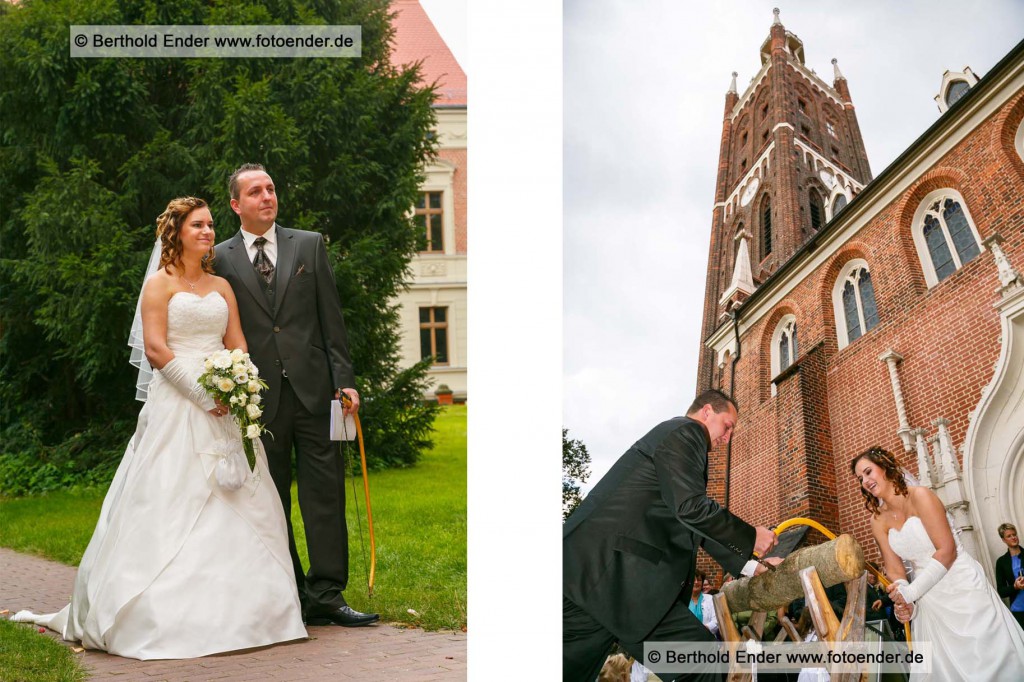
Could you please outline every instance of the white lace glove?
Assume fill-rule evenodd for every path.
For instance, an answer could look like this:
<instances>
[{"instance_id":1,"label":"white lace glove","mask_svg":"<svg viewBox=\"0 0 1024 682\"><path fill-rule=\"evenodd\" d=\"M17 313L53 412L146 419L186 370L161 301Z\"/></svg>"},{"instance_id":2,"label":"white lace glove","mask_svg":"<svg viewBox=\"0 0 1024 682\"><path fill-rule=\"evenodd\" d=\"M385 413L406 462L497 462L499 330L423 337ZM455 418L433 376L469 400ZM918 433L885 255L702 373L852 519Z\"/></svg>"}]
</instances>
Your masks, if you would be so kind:
<instances>
[{"instance_id":1,"label":"white lace glove","mask_svg":"<svg viewBox=\"0 0 1024 682\"><path fill-rule=\"evenodd\" d=\"M907 600L907 605L910 609L910 616L906 622L908 623L914 620L917 614L917 609L914 603ZM909 587L910 583L904 579L896 579L893 584L898 585L898 590L902 596L904 588ZM906 599L905 594L903 599Z\"/></svg>"},{"instance_id":2,"label":"white lace glove","mask_svg":"<svg viewBox=\"0 0 1024 682\"><path fill-rule=\"evenodd\" d=\"M177 358L173 358L159 370L162 376L173 385L187 398L196 404L206 412L217 406L215 401L187 370Z\"/></svg>"},{"instance_id":3,"label":"white lace glove","mask_svg":"<svg viewBox=\"0 0 1024 682\"><path fill-rule=\"evenodd\" d=\"M914 582L909 584L904 581L897 581L900 585L898 590L909 604L918 600L941 580L948 570L944 565L933 557L917 572Z\"/></svg>"}]
</instances>

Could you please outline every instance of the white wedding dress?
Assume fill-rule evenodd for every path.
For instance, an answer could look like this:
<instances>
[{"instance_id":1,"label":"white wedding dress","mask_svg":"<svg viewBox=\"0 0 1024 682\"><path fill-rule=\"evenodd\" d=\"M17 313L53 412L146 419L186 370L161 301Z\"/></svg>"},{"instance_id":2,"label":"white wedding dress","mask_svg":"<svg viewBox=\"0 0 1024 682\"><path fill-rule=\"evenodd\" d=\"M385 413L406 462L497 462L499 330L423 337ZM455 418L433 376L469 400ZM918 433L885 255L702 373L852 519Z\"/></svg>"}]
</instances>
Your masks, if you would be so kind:
<instances>
[{"instance_id":1,"label":"white wedding dress","mask_svg":"<svg viewBox=\"0 0 1024 682\"><path fill-rule=\"evenodd\" d=\"M916 602L917 614L911 623L912 642L932 642L932 671L930 679L939 681L972 680L1024 680L1024 633L985 576L981 565L963 549L958 536L954 533L957 555L955 561L944 576ZM927 563L936 551L920 518L911 515L902 528L889 530L889 545L902 559L911 561L915 570ZM920 670L912 666L912 674Z\"/></svg>"},{"instance_id":2,"label":"white wedding dress","mask_svg":"<svg viewBox=\"0 0 1024 682\"><path fill-rule=\"evenodd\" d=\"M286 520L261 446L257 448L257 468L262 480L252 475L240 489L226 492L217 483L213 470L231 440L239 441L239 429L229 417L214 417L181 394L156 371L136 428L105 498L96 528L80 563L71 603L58 613L42 616L20 613L15 619L34 621L61 633L65 640L80 641L87 647L141 660L190 658L308 637L304 629L288 545ZM168 303L167 342L176 357L198 377L206 356L222 348L228 317L228 305L218 292L202 297L186 292L175 294Z\"/></svg>"}]
</instances>

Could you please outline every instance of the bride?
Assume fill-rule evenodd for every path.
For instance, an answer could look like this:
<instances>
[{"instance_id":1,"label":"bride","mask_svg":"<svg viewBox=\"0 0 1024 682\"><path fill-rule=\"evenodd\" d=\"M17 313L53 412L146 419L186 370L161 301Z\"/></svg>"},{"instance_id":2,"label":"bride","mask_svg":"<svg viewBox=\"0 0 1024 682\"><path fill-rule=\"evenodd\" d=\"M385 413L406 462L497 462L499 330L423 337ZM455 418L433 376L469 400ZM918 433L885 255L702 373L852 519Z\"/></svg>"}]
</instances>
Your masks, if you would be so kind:
<instances>
[{"instance_id":1,"label":"bride","mask_svg":"<svg viewBox=\"0 0 1024 682\"><path fill-rule=\"evenodd\" d=\"M889 589L900 622L911 621L913 642L932 642L932 678L938 680L1024 680L1024 633L986 578L980 564L964 550L952 531L943 503L930 489L920 486L908 486L904 474L892 454L874 446L851 461L851 471L860 483L866 507L872 514L871 529L883 557L887 574L893 582ZM911 583L906 580L904 558L913 564L915 577ZM911 673L921 669L912 666Z\"/></svg>"},{"instance_id":2,"label":"bride","mask_svg":"<svg viewBox=\"0 0 1024 682\"><path fill-rule=\"evenodd\" d=\"M257 465L253 475L245 464L242 485L219 484L218 463L240 450L240 434L226 407L215 403L196 382L206 357L223 347L247 349L234 296L228 282L212 274L214 234L212 216L204 200L186 197L172 200L157 221L158 270L145 282L139 305L146 360L155 369L150 382L145 362L140 373L140 393L148 396L131 439L104 500L97 526L81 561L70 604L58 613L40 616L23 610L13 620L36 622L61 633L64 639L138 660L188 658L306 638L289 551L286 521L275 487L257 476L269 470L262 446L257 446Z\"/></svg>"}]
</instances>

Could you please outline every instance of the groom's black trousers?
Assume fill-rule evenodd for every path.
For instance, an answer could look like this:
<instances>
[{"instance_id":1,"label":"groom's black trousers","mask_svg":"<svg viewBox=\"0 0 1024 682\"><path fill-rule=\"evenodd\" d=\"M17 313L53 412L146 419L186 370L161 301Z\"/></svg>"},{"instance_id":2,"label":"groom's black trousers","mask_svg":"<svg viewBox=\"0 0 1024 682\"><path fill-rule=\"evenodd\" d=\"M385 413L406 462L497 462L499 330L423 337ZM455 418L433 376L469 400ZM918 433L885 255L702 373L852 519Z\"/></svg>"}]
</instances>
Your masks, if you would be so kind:
<instances>
[{"instance_id":1,"label":"groom's black trousers","mask_svg":"<svg viewBox=\"0 0 1024 682\"><path fill-rule=\"evenodd\" d=\"M344 476L344 463L339 456L337 444L329 439L330 415L312 415L298 399L286 377L282 383L279 405L274 420L265 425L272 435L261 438L266 449L272 478L281 500L288 523L289 547L300 598L304 606L311 610L334 609L346 605L342 593L348 582L348 535L345 515ZM306 535L310 566L308 574L304 574L296 548L291 521L291 492L292 472L291 459L294 444L299 503Z\"/></svg>"}]
</instances>

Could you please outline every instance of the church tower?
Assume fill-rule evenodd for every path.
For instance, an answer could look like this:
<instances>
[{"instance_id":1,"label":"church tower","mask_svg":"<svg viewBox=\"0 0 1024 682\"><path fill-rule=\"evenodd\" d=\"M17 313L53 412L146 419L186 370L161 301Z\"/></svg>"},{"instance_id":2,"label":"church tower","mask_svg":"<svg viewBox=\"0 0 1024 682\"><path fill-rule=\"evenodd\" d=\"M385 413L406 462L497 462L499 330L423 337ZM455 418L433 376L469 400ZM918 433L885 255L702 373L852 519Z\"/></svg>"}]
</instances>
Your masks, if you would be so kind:
<instances>
[{"instance_id":1,"label":"church tower","mask_svg":"<svg viewBox=\"0 0 1024 682\"><path fill-rule=\"evenodd\" d=\"M725 367L716 366L714 353L703 344L721 325L729 323L731 310L802 247L872 179L847 81L840 72L836 59L832 59L834 75L831 86L805 64L803 41L783 27L776 8L769 35L760 48L761 67L741 96L736 87L736 72L726 93L710 247L698 372L698 391L713 387L732 391Z\"/></svg>"}]
</instances>

